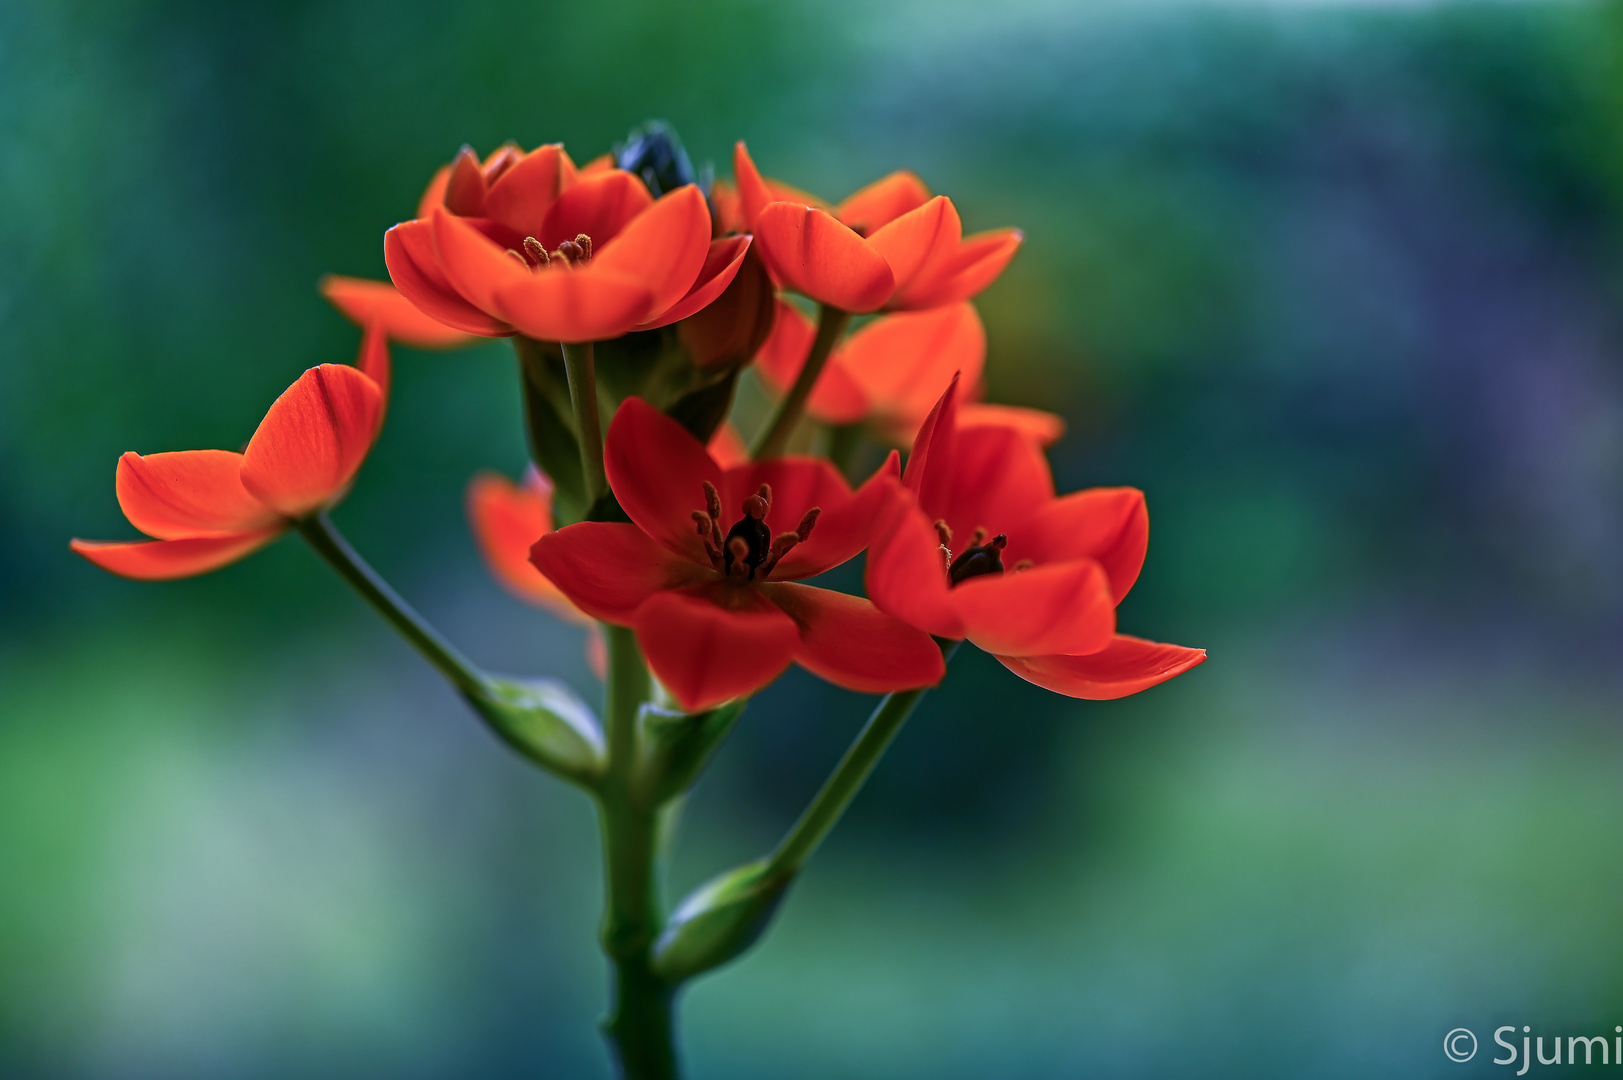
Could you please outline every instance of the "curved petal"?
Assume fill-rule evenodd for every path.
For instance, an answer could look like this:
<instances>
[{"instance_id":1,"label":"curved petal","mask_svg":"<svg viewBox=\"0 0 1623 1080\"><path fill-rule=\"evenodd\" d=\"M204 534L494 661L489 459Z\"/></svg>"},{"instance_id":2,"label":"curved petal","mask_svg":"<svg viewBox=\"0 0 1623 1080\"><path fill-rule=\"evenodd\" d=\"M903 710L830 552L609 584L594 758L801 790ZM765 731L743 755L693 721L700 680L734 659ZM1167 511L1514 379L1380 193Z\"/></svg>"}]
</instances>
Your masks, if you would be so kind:
<instances>
[{"instance_id":1,"label":"curved petal","mask_svg":"<svg viewBox=\"0 0 1623 1080\"><path fill-rule=\"evenodd\" d=\"M145 534L163 540L230 536L266 528L278 523L280 516L244 489L240 476L243 457L238 453L216 450L195 450L147 455L124 453L118 462L115 484L118 502L128 521Z\"/></svg>"},{"instance_id":2,"label":"curved petal","mask_svg":"<svg viewBox=\"0 0 1623 1080\"><path fill-rule=\"evenodd\" d=\"M709 209L697 185L688 184L665 195L625 225L612 240L594 248L592 269L643 282L653 296L648 318L657 318L683 298L690 290L704 265L711 245Z\"/></svg>"},{"instance_id":3,"label":"curved petal","mask_svg":"<svg viewBox=\"0 0 1623 1080\"><path fill-rule=\"evenodd\" d=\"M956 374L921 424L914 440L903 477L903 485L918 497L923 512L933 520L944 515L950 504L957 438L957 393L960 380Z\"/></svg>"},{"instance_id":4,"label":"curved petal","mask_svg":"<svg viewBox=\"0 0 1623 1080\"><path fill-rule=\"evenodd\" d=\"M581 610L596 619L620 625L631 625L636 611L647 598L663 590L716 578L715 574L674 555L635 526L624 523L581 522L541 536L530 548L530 561Z\"/></svg>"},{"instance_id":5,"label":"curved petal","mask_svg":"<svg viewBox=\"0 0 1623 1080\"><path fill-rule=\"evenodd\" d=\"M416 213L416 218L427 219L435 207L444 205L446 188L452 167L447 163L437 169L420 197Z\"/></svg>"},{"instance_id":6,"label":"curved petal","mask_svg":"<svg viewBox=\"0 0 1623 1080\"><path fill-rule=\"evenodd\" d=\"M140 580L170 580L203 574L237 561L273 540L284 530L280 527L219 537L129 542L100 542L75 539L70 542L70 549L103 569L120 576Z\"/></svg>"},{"instance_id":7,"label":"curved petal","mask_svg":"<svg viewBox=\"0 0 1623 1080\"><path fill-rule=\"evenodd\" d=\"M651 318L637 329L654 329L686 319L706 308L720 298L732 284L743 266L753 238L746 236L729 236L710 241L702 266L687 293L661 314Z\"/></svg>"},{"instance_id":8,"label":"curved petal","mask_svg":"<svg viewBox=\"0 0 1623 1080\"><path fill-rule=\"evenodd\" d=\"M534 150L509 167L492 183L484 201L484 215L499 221L521 237L540 236L548 211L561 195L570 177L569 160L561 144L546 144Z\"/></svg>"},{"instance_id":9,"label":"curved petal","mask_svg":"<svg viewBox=\"0 0 1623 1080\"><path fill-rule=\"evenodd\" d=\"M762 210L772 202L785 201L826 209L826 203L814 196L801 190L774 180L763 179L748 152L743 141L735 143L734 158L734 172L743 231L753 231Z\"/></svg>"},{"instance_id":10,"label":"curved petal","mask_svg":"<svg viewBox=\"0 0 1623 1080\"><path fill-rule=\"evenodd\" d=\"M683 426L638 397L625 399L610 423L605 449L605 466L610 486L627 515L647 534L706 569L711 565L690 514L707 506L703 484L709 481L726 500L724 473L705 449ZM732 524L725 514L737 508L724 505L723 533Z\"/></svg>"},{"instance_id":11,"label":"curved petal","mask_svg":"<svg viewBox=\"0 0 1623 1080\"><path fill-rule=\"evenodd\" d=\"M945 196L936 196L921 206L897 218L873 234L868 242L886 260L893 274L896 292L903 292L917 279L934 273L936 268L949 260L958 247L961 236L961 223L955 207Z\"/></svg>"},{"instance_id":12,"label":"curved petal","mask_svg":"<svg viewBox=\"0 0 1623 1080\"><path fill-rule=\"evenodd\" d=\"M583 176L561 193L547 211L538 238L549 251L583 233L591 238L594 252L601 250L634 219L653 205L654 200L641 180L632 174L616 168Z\"/></svg>"},{"instance_id":13,"label":"curved petal","mask_svg":"<svg viewBox=\"0 0 1623 1080\"><path fill-rule=\"evenodd\" d=\"M755 225L754 233L763 258L776 280L789 288L841 310L858 313L876 310L888 300L893 288L892 271L880 252L825 211L796 203L778 202L764 207Z\"/></svg>"},{"instance_id":14,"label":"curved petal","mask_svg":"<svg viewBox=\"0 0 1623 1080\"><path fill-rule=\"evenodd\" d=\"M835 684L861 693L884 693L935 685L946 672L941 651L929 635L876 608L869 600L825 589L790 583L769 583L760 587L762 592L794 619L801 636L793 658L810 671Z\"/></svg>"},{"instance_id":15,"label":"curved petal","mask_svg":"<svg viewBox=\"0 0 1623 1080\"><path fill-rule=\"evenodd\" d=\"M484 178L482 164L469 146L464 145L451 165L444 197L444 208L452 214L473 217L482 216L486 186Z\"/></svg>"},{"instance_id":16,"label":"curved petal","mask_svg":"<svg viewBox=\"0 0 1623 1080\"><path fill-rule=\"evenodd\" d=\"M880 424L909 429L905 434L910 438L956 374L969 386L979 382L986 353L986 332L972 304L964 303L921 312L892 315L873 320L852 335L832 359L861 390Z\"/></svg>"},{"instance_id":17,"label":"curved petal","mask_svg":"<svg viewBox=\"0 0 1623 1080\"><path fill-rule=\"evenodd\" d=\"M827 460L801 456L790 456L739 465L726 471L721 489L724 531L742 516L742 503L764 483L771 487L771 502L765 521L773 536L796 529L806 512L815 507L822 511L808 540L798 545L782 558L772 575L778 581L812 576L852 558L866 546L871 520L854 520L847 510L853 494L843 476Z\"/></svg>"},{"instance_id":18,"label":"curved petal","mask_svg":"<svg viewBox=\"0 0 1623 1080\"><path fill-rule=\"evenodd\" d=\"M350 320L363 327L378 322L390 339L416 348L435 349L451 348L469 344L477 340L476 336L449 326L424 313L390 283L330 274L322 276L318 284L319 291Z\"/></svg>"},{"instance_id":19,"label":"curved petal","mask_svg":"<svg viewBox=\"0 0 1623 1080\"><path fill-rule=\"evenodd\" d=\"M707 450L714 461L724 470L747 464L750 460L747 447L740 433L730 420L725 420L718 427L707 446Z\"/></svg>"},{"instance_id":20,"label":"curved petal","mask_svg":"<svg viewBox=\"0 0 1623 1080\"><path fill-rule=\"evenodd\" d=\"M553 582L536 569L529 557L531 548L540 537L552 531L550 507L552 481L534 472L522 487L493 472L479 475L470 483L467 493L467 509L474 534L491 574L513 594L572 622L586 622L585 617Z\"/></svg>"},{"instance_id":21,"label":"curved petal","mask_svg":"<svg viewBox=\"0 0 1623 1080\"><path fill-rule=\"evenodd\" d=\"M1040 564L1083 557L1099 562L1109 578L1113 600L1119 604L1139 575L1147 551L1149 524L1143 492L1129 487L1090 489L1066 495L1047 504L1015 534L1011 534L1005 564L1028 557Z\"/></svg>"},{"instance_id":22,"label":"curved petal","mask_svg":"<svg viewBox=\"0 0 1623 1080\"><path fill-rule=\"evenodd\" d=\"M393 285L425 315L457 330L484 336L504 336L512 332L510 327L474 306L456 292L437 265L430 220L416 220L396 225L386 232L384 240L385 260Z\"/></svg>"},{"instance_id":23,"label":"curved petal","mask_svg":"<svg viewBox=\"0 0 1623 1080\"><path fill-rule=\"evenodd\" d=\"M963 545L976 528L987 528L992 534L1007 533L1013 546L1027 522L1054 499L1054 486L1047 460L1039 447L1019 433L1008 428L980 427L959 429L955 439L951 476L946 484L944 501L934 508L924 499L925 510L945 519L953 531L956 544Z\"/></svg>"},{"instance_id":24,"label":"curved petal","mask_svg":"<svg viewBox=\"0 0 1623 1080\"><path fill-rule=\"evenodd\" d=\"M353 366L326 364L307 370L271 407L245 449L241 471L242 486L263 502L288 517L301 517L328 502L350 482L371 448L384 402L378 386Z\"/></svg>"},{"instance_id":25,"label":"curved petal","mask_svg":"<svg viewBox=\"0 0 1623 1080\"><path fill-rule=\"evenodd\" d=\"M1027 681L1070 697L1097 700L1110 700L1133 694L1170 679L1204 662L1206 650L1152 642L1125 635L1115 635L1107 648L1089 655L1060 655L1027 657L997 656L1004 666Z\"/></svg>"},{"instance_id":26,"label":"curved petal","mask_svg":"<svg viewBox=\"0 0 1623 1080\"><path fill-rule=\"evenodd\" d=\"M815 336L815 325L796 305L779 298L776 305L772 331L756 354L756 370L769 387L779 394L785 393L795 380L808 355Z\"/></svg>"},{"instance_id":27,"label":"curved petal","mask_svg":"<svg viewBox=\"0 0 1623 1080\"><path fill-rule=\"evenodd\" d=\"M1044 447L1050 446L1063 436L1067 425L1064 418L1057 414L1031 408L982 402L965 402L959 410L959 425L964 428L987 426L1013 428Z\"/></svg>"},{"instance_id":28,"label":"curved petal","mask_svg":"<svg viewBox=\"0 0 1623 1080\"><path fill-rule=\"evenodd\" d=\"M867 559L865 589L877 607L935 636L956 639L965 637L965 623L950 599L945 556L930 519L923 514L911 492L899 491L877 517Z\"/></svg>"},{"instance_id":29,"label":"curved petal","mask_svg":"<svg viewBox=\"0 0 1623 1080\"><path fill-rule=\"evenodd\" d=\"M482 165L482 173L486 184L487 196L490 189L509 169L523 159L524 153L516 143L510 140L497 148L488 155ZM488 203L485 212L488 212Z\"/></svg>"},{"instance_id":30,"label":"curved petal","mask_svg":"<svg viewBox=\"0 0 1623 1080\"><path fill-rule=\"evenodd\" d=\"M698 712L761 689L779 675L790 663L801 636L795 622L754 588L719 582L712 585L659 593L643 604L636 613L635 631L651 670L687 712Z\"/></svg>"},{"instance_id":31,"label":"curved petal","mask_svg":"<svg viewBox=\"0 0 1623 1080\"><path fill-rule=\"evenodd\" d=\"M537 277L554 276L548 273L534 274L520 258L516 258L468 221L443 210L438 210L431 219L432 231L438 263L447 280L460 296L482 311L494 314L501 312L495 296L501 287Z\"/></svg>"},{"instance_id":32,"label":"curved petal","mask_svg":"<svg viewBox=\"0 0 1623 1080\"><path fill-rule=\"evenodd\" d=\"M1115 606L1104 570L1090 559L1070 562L1042 565L1026 570L969 578L951 589L951 600L964 622L967 638L985 651L1000 655L1036 655L1054 653L1088 653L1105 647L1115 630Z\"/></svg>"},{"instance_id":33,"label":"curved petal","mask_svg":"<svg viewBox=\"0 0 1623 1080\"><path fill-rule=\"evenodd\" d=\"M380 393L380 406L377 417L377 427L381 431L387 408L392 379L392 368L387 335L380 322L365 327L354 366L376 384Z\"/></svg>"},{"instance_id":34,"label":"curved petal","mask_svg":"<svg viewBox=\"0 0 1623 1080\"><path fill-rule=\"evenodd\" d=\"M967 300L977 295L1000 276L1023 242L1023 233L1017 229L1008 229L974 235L964 241L953 255L939 266L931 268L906 288L898 289L888 305L892 310L921 309Z\"/></svg>"},{"instance_id":35,"label":"curved petal","mask_svg":"<svg viewBox=\"0 0 1623 1080\"><path fill-rule=\"evenodd\" d=\"M931 197L929 189L917 175L908 170L898 170L857 191L834 208L834 215L854 230L869 236L893 220L927 202Z\"/></svg>"},{"instance_id":36,"label":"curved petal","mask_svg":"<svg viewBox=\"0 0 1623 1080\"><path fill-rule=\"evenodd\" d=\"M590 266L576 270L557 268L524 275L522 279L503 286L496 295L498 310L515 328L533 339L571 343L582 343L618 337L635 328L651 305L652 295L645 283Z\"/></svg>"}]
</instances>

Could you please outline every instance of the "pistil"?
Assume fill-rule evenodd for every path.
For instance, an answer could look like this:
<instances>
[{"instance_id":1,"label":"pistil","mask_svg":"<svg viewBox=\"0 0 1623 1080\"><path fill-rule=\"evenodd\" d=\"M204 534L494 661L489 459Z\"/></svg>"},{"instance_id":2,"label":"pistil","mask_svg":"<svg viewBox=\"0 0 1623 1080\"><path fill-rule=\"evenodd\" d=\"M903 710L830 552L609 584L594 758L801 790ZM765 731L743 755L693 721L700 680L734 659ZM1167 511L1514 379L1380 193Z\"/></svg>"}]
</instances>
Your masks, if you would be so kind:
<instances>
[{"instance_id":1,"label":"pistil","mask_svg":"<svg viewBox=\"0 0 1623 1080\"><path fill-rule=\"evenodd\" d=\"M772 497L770 485L762 484L756 493L745 498L741 508L744 515L731 528L724 539L720 530L721 501L714 485L707 481L703 485L706 503L705 510L694 510L691 515L706 552L714 567L729 578L741 582L766 580L779 561L791 550L810 536L821 511L817 506L806 511L795 530L772 535L764 520L770 509Z\"/></svg>"}]
</instances>

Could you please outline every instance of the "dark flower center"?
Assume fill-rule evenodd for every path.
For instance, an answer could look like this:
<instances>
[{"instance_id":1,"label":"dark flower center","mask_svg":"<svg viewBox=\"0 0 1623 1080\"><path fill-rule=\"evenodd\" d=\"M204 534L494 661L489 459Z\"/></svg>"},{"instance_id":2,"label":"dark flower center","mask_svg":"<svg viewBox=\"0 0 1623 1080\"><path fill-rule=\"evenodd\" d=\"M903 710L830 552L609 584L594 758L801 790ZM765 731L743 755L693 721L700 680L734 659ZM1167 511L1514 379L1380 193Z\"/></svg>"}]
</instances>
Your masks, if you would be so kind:
<instances>
[{"instance_id":1,"label":"dark flower center","mask_svg":"<svg viewBox=\"0 0 1623 1080\"><path fill-rule=\"evenodd\" d=\"M947 572L950 586L955 586L973 577L1005 573L1001 555L1008 543L1007 534L999 534L987 540L988 530L983 527L975 529L971 545L955 556L950 547L953 535L951 529L943 519L934 523L940 542L944 565ZM1028 568L1033 564L1028 560L1022 560L1015 568L1017 572Z\"/></svg>"},{"instance_id":2,"label":"dark flower center","mask_svg":"<svg viewBox=\"0 0 1623 1080\"><path fill-rule=\"evenodd\" d=\"M772 495L770 485L762 484L756 493L745 498L742 507L743 516L733 525L724 538L720 530L721 504L716 487L706 480L703 485L706 503L705 510L694 510L691 515L713 566L730 579L742 582L766 579L784 555L795 546L808 538L821 511L817 506L808 510L794 531L781 533L774 538L764 520L770 508Z\"/></svg>"}]
</instances>

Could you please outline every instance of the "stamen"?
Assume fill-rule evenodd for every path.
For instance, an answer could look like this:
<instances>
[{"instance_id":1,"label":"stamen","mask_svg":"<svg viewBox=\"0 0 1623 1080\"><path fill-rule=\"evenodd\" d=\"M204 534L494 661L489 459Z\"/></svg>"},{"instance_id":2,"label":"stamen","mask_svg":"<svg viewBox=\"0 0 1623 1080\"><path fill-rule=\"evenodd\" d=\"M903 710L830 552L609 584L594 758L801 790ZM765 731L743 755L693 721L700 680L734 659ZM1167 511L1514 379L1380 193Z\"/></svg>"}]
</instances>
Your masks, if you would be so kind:
<instances>
[{"instance_id":1,"label":"stamen","mask_svg":"<svg viewBox=\"0 0 1623 1080\"><path fill-rule=\"evenodd\" d=\"M939 519L934 522L934 526L940 543L943 547L949 547L953 538L953 533L947 522L943 519Z\"/></svg>"},{"instance_id":2,"label":"stamen","mask_svg":"<svg viewBox=\"0 0 1623 1080\"><path fill-rule=\"evenodd\" d=\"M575 238L574 243L581 252L579 258L584 262L590 262L592 255L592 241L589 235L580 232Z\"/></svg>"},{"instance_id":3,"label":"stamen","mask_svg":"<svg viewBox=\"0 0 1623 1080\"><path fill-rule=\"evenodd\" d=\"M748 562L750 544L743 536L733 536L727 541L727 575L746 580L752 576L754 568Z\"/></svg>"},{"instance_id":4,"label":"stamen","mask_svg":"<svg viewBox=\"0 0 1623 1080\"><path fill-rule=\"evenodd\" d=\"M706 510L710 518L719 519L722 511L722 507L717 489L710 481L704 481L703 485L706 501Z\"/></svg>"},{"instance_id":5,"label":"stamen","mask_svg":"<svg viewBox=\"0 0 1623 1080\"><path fill-rule=\"evenodd\" d=\"M533 264L539 267L545 267L549 265L551 259L543 244L533 236L527 236L523 242L524 250Z\"/></svg>"},{"instance_id":6,"label":"stamen","mask_svg":"<svg viewBox=\"0 0 1623 1080\"><path fill-rule=\"evenodd\" d=\"M1034 564L1033 560L1029 559L1022 559L1013 568L1014 572L1019 572L1033 568Z\"/></svg>"},{"instance_id":7,"label":"stamen","mask_svg":"<svg viewBox=\"0 0 1623 1080\"><path fill-rule=\"evenodd\" d=\"M977 527L972 534L971 542L971 546L980 546L984 544L988 535L988 530L984 527Z\"/></svg>"},{"instance_id":8,"label":"stamen","mask_svg":"<svg viewBox=\"0 0 1623 1080\"><path fill-rule=\"evenodd\" d=\"M810 536L821 512L820 507L813 507L806 512L795 530L800 542L806 541Z\"/></svg>"},{"instance_id":9,"label":"stamen","mask_svg":"<svg viewBox=\"0 0 1623 1080\"><path fill-rule=\"evenodd\" d=\"M512 257L522 266L527 270L531 268L532 264L525 256L515 249L508 248L505 253Z\"/></svg>"}]
</instances>

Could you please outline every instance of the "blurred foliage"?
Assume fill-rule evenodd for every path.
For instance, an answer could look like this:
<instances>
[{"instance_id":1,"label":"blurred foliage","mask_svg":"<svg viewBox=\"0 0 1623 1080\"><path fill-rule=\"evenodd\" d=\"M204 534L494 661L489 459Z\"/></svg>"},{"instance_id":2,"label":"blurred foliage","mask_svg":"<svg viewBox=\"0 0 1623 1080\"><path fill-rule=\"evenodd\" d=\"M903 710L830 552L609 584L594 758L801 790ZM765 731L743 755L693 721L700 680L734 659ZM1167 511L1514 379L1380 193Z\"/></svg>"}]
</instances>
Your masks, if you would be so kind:
<instances>
[{"instance_id":1,"label":"blurred foliage","mask_svg":"<svg viewBox=\"0 0 1623 1080\"><path fill-rule=\"evenodd\" d=\"M1620 863L1589 841L1617 821L1623 569L1623 4L1573 3L1396 5L691 3L15 2L0 18L0 994L0 1075L54 1077L595 1075L601 974L591 943L597 871L585 805L507 758L294 541L199 581L148 587L100 576L66 552L67 536L127 537L110 484L118 452L241 445L274 395L310 364L348 357L360 337L315 294L322 272L383 276L380 238L459 145L562 140L584 161L659 116L723 176L741 137L765 171L834 198L897 166L955 197L969 228L1021 225L1028 246L984 301L994 397L1065 411L1072 429L1053 454L1062 488L1129 482L1148 491L1155 535L1123 629L1214 649L1210 665L1139 699L1096 707L1041 694L973 655L921 712L754 957L700 985L691 998L694 1073L705 1076L1432 1075L1443 1031L1463 1023L1609 1024L1623 997L1612 917ZM517 371L509 347L439 355L400 350L389 426L338 519L368 557L483 663L560 673L590 691L576 633L512 602L484 577L461 516L462 486L477 469L524 467ZM853 733L866 702L795 673L753 705L693 802L673 882L686 887L772 843Z\"/></svg>"}]
</instances>

